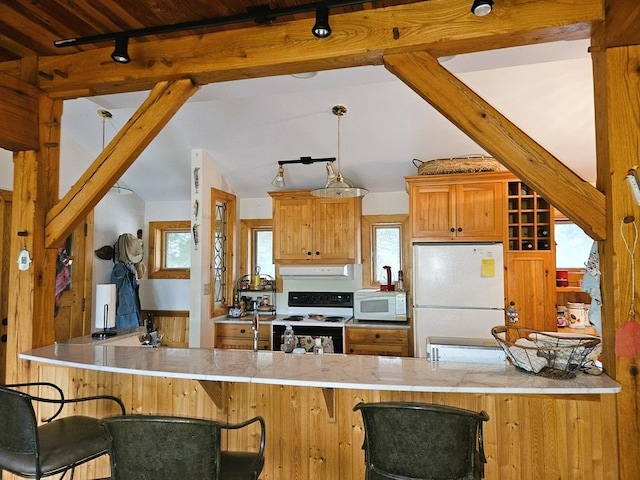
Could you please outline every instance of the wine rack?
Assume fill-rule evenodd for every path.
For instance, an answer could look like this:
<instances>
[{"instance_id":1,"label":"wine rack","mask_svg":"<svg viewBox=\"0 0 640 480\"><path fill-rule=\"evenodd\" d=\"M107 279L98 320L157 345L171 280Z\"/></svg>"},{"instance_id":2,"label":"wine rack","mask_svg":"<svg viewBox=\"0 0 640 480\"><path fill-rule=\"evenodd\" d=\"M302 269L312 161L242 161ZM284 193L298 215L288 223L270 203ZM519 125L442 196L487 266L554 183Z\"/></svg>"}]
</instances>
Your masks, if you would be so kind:
<instances>
[{"instance_id":1,"label":"wine rack","mask_svg":"<svg viewBox=\"0 0 640 480\"><path fill-rule=\"evenodd\" d=\"M551 251L552 241L553 214L551 205L525 184L517 181L508 182L508 250L513 251Z\"/></svg>"}]
</instances>

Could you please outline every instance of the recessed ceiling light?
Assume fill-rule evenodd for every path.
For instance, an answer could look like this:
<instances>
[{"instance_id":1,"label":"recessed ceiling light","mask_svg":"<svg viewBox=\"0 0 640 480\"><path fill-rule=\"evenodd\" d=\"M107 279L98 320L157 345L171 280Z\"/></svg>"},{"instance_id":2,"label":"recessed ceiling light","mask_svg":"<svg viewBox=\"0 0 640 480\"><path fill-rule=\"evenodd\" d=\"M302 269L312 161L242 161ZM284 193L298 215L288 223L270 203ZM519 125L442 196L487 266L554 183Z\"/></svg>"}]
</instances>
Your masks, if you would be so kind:
<instances>
[{"instance_id":1,"label":"recessed ceiling light","mask_svg":"<svg viewBox=\"0 0 640 480\"><path fill-rule=\"evenodd\" d=\"M316 76L318 72L305 72L301 73L291 74L293 77L301 79L306 79L311 78Z\"/></svg>"}]
</instances>

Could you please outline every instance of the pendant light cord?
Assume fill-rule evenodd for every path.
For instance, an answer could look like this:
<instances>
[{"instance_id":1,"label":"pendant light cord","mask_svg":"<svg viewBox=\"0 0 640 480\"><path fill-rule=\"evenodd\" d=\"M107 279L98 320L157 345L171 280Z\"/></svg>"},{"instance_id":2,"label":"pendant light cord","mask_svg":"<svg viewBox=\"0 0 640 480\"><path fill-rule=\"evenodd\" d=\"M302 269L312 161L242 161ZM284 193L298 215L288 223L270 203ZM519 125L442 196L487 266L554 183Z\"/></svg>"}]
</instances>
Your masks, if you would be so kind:
<instances>
[{"instance_id":1,"label":"pendant light cord","mask_svg":"<svg viewBox=\"0 0 640 480\"><path fill-rule=\"evenodd\" d=\"M623 218L620 224L620 233L626 249L630 256L631 280L631 297L629 311L629 319L635 319L635 309L634 305L635 287L635 255L638 239L638 229L634 217L630 216ZM623 226L629 223L633 226L633 241L631 247L625 236Z\"/></svg>"}]
</instances>

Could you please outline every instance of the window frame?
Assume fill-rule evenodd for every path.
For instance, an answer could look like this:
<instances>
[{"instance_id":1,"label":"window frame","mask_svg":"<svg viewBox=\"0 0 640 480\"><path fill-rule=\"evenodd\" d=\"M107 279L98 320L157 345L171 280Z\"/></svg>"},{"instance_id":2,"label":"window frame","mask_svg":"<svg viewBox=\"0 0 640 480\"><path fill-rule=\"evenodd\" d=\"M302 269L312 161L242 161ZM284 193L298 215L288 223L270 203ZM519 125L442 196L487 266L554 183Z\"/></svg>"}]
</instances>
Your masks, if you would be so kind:
<instances>
[{"instance_id":1,"label":"window frame","mask_svg":"<svg viewBox=\"0 0 640 480\"><path fill-rule=\"evenodd\" d=\"M273 234L273 220L269 218L270 219L244 219L240 220L240 255L239 270L241 275L251 274L255 269L254 261L255 263L254 235L256 231L263 230L271 230Z\"/></svg>"},{"instance_id":2,"label":"window frame","mask_svg":"<svg viewBox=\"0 0 640 480\"><path fill-rule=\"evenodd\" d=\"M166 268L164 264L165 240L165 234L169 232L185 232L191 235L191 225L190 221L175 220L173 221L153 221L149 222L149 245L148 274L149 279L190 279L190 268Z\"/></svg>"},{"instance_id":3,"label":"window frame","mask_svg":"<svg viewBox=\"0 0 640 480\"><path fill-rule=\"evenodd\" d=\"M234 261L236 253L235 239L237 222L237 215L236 196L230 193L215 188L211 188L211 200L210 205L211 219L210 234L210 260L209 264L210 300L210 314L211 318L226 314L233 301L235 290L236 271ZM224 271L224 280L225 284L224 293L225 302L216 302L216 295L214 255L216 228L215 221L216 203L219 201L226 204L226 237L225 244L227 248L224 252L224 264L226 267Z\"/></svg>"},{"instance_id":4,"label":"window frame","mask_svg":"<svg viewBox=\"0 0 640 480\"><path fill-rule=\"evenodd\" d=\"M403 281L405 290L410 290L411 266L409 236L409 219L408 214L390 214L388 215L364 215L361 217L362 225L362 247L363 251L362 272L362 276L363 288L380 288L379 282L375 281L374 263L373 238L375 228L389 226L400 226L401 260L404 280Z\"/></svg>"}]
</instances>

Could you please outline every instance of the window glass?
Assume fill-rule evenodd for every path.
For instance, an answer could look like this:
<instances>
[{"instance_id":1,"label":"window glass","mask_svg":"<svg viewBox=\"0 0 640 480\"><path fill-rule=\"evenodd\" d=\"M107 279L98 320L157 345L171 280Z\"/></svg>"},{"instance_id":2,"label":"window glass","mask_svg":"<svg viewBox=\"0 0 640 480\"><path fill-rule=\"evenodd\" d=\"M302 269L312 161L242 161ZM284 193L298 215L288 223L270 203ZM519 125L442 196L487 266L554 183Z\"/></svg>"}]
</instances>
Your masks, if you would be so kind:
<instances>
[{"instance_id":1,"label":"window glass","mask_svg":"<svg viewBox=\"0 0 640 480\"><path fill-rule=\"evenodd\" d=\"M191 238L190 232L188 231L171 231L165 232L164 253L164 268L171 269L183 269L190 268Z\"/></svg>"},{"instance_id":2,"label":"window glass","mask_svg":"<svg viewBox=\"0 0 640 480\"><path fill-rule=\"evenodd\" d=\"M272 245L273 233L271 229L256 229L254 232L254 237L252 257L254 258L253 264L260 267L260 273L268 275L275 279L275 266L273 262L273 252Z\"/></svg>"},{"instance_id":3,"label":"window glass","mask_svg":"<svg viewBox=\"0 0 640 480\"><path fill-rule=\"evenodd\" d=\"M573 223L567 222L556 222L554 231L556 246L556 268L584 268L594 241L579 227Z\"/></svg>"},{"instance_id":4,"label":"window glass","mask_svg":"<svg viewBox=\"0 0 640 480\"><path fill-rule=\"evenodd\" d=\"M386 226L374 225L373 230L374 259L373 272L375 281L379 282L382 280L386 281L386 276L383 270L383 266L391 266L392 280L396 281L398 272L401 268L401 254L402 250L401 239L401 225L392 225Z\"/></svg>"}]
</instances>

